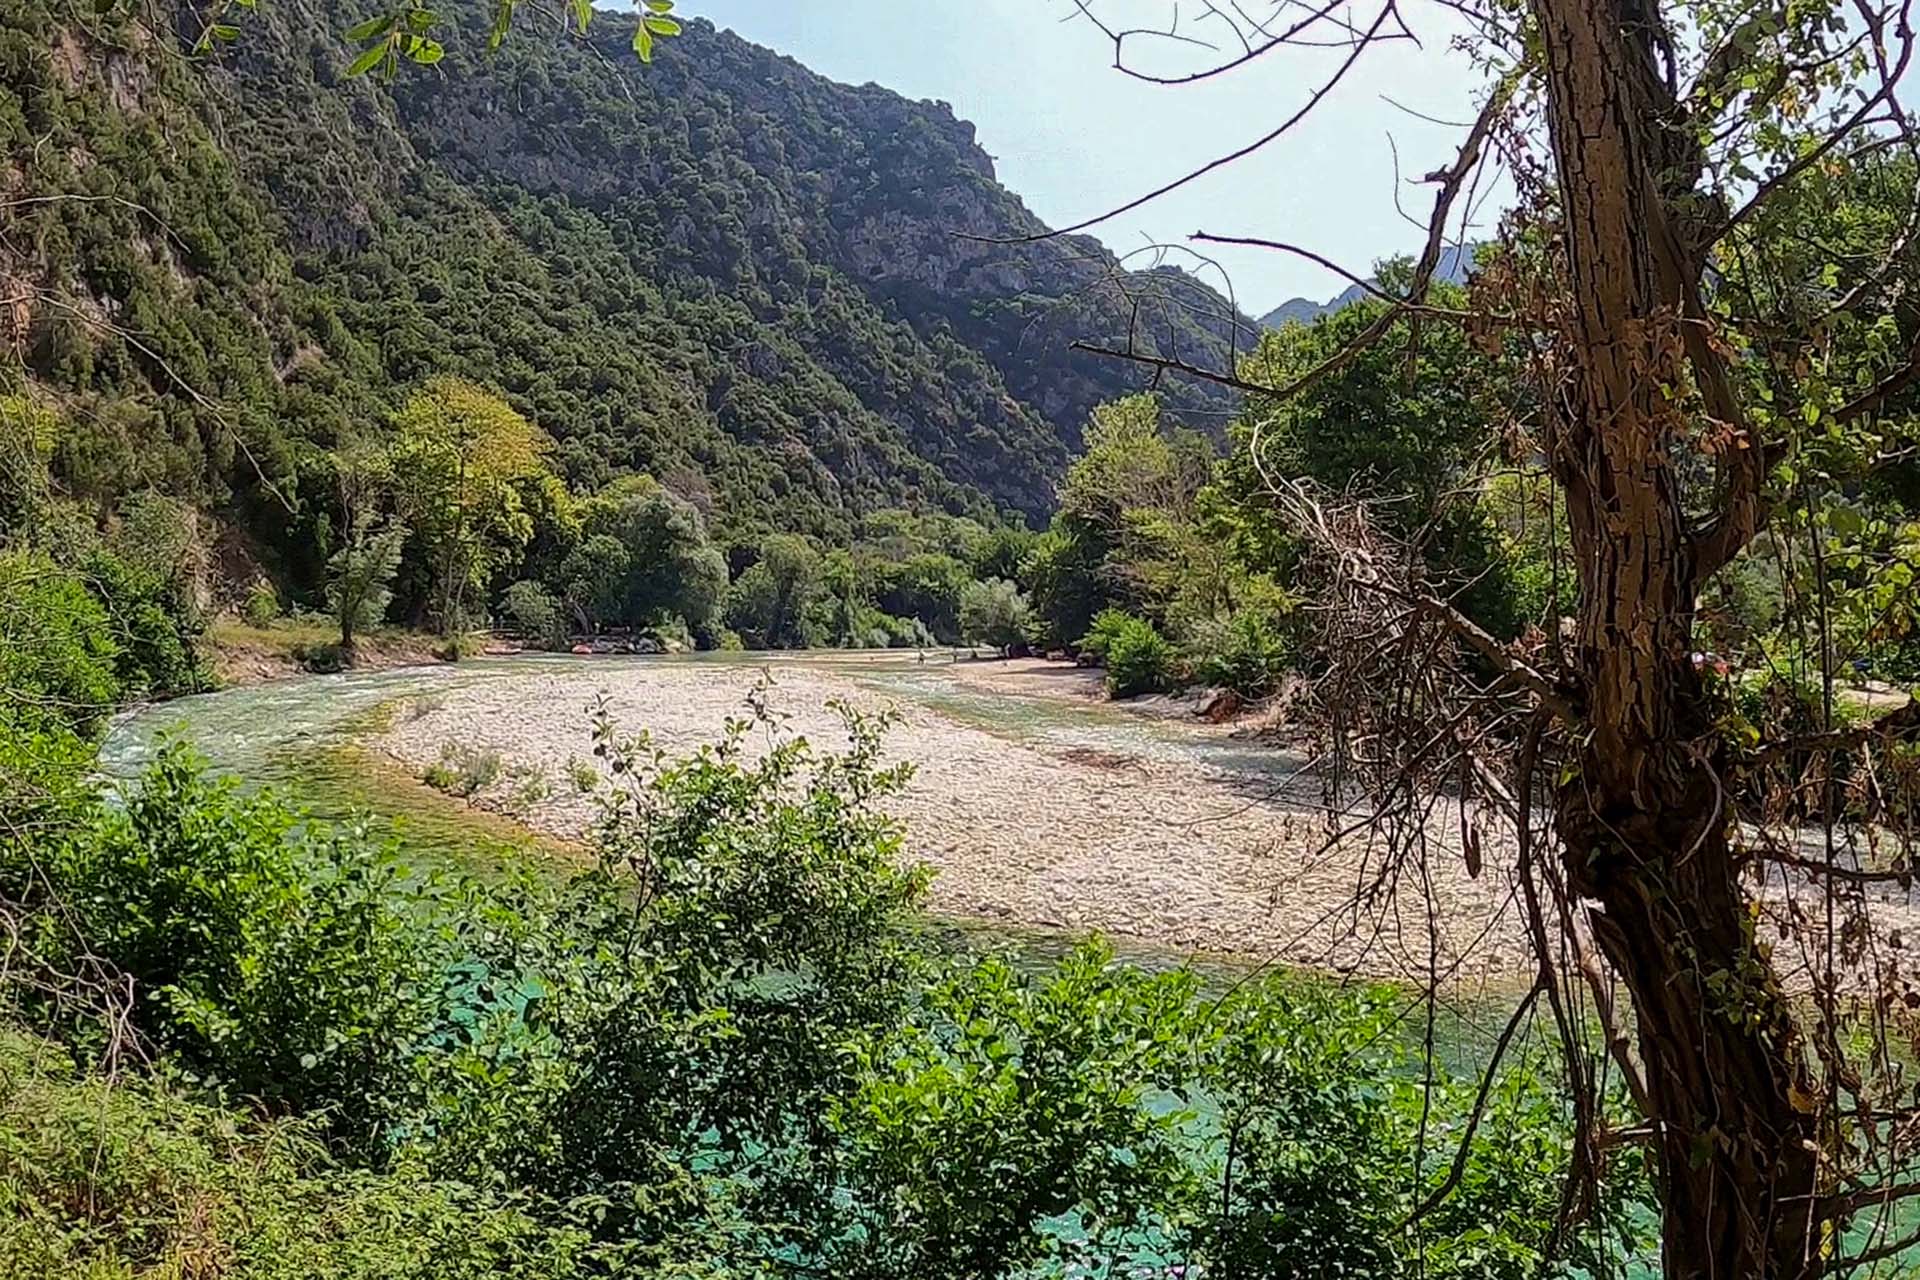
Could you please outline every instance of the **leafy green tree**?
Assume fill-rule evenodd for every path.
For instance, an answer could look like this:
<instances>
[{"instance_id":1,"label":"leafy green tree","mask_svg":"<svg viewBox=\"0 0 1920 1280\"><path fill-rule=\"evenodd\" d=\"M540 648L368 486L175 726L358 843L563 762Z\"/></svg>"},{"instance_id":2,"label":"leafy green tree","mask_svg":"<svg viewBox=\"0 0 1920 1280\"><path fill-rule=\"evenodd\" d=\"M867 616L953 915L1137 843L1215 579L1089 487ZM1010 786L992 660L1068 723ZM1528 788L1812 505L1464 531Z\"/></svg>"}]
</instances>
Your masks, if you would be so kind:
<instances>
[{"instance_id":1,"label":"leafy green tree","mask_svg":"<svg viewBox=\"0 0 1920 1280\"><path fill-rule=\"evenodd\" d=\"M1057 517L1050 528L1036 539L1020 581L1031 600L1048 646L1064 649L1077 643L1093 624L1095 617L1109 605L1109 593L1100 573L1107 549L1104 538L1081 522L1065 516Z\"/></svg>"},{"instance_id":2,"label":"leafy green tree","mask_svg":"<svg viewBox=\"0 0 1920 1280\"><path fill-rule=\"evenodd\" d=\"M841 647L865 647L870 637L875 611L867 596L867 588L859 565L850 553L836 549L823 557L822 578L822 596L817 608L820 620L820 630L826 642Z\"/></svg>"},{"instance_id":3,"label":"leafy green tree","mask_svg":"<svg viewBox=\"0 0 1920 1280\"><path fill-rule=\"evenodd\" d=\"M393 594L393 581L399 568L407 534L405 528L396 523L369 529L364 517L353 526L328 563L327 603L338 627L340 648L350 656L359 635L384 623Z\"/></svg>"},{"instance_id":4,"label":"leafy green tree","mask_svg":"<svg viewBox=\"0 0 1920 1280\"><path fill-rule=\"evenodd\" d=\"M543 472L548 442L539 430L497 396L470 383L442 376L430 379L397 414L393 463L401 509L428 568L433 590L433 616L444 633L464 627L469 600L499 568L513 563L534 532L518 484Z\"/></svg>"},{"instance_id":5,"label":"leafy green tree","mask_svg":"<svg viewBox=\"0 0 1920 1280\"><path fill-rule=\"evenodd\" d=\"M619 617L628 597L631 555L619 539L609 534L600 533L584 538L563 560L560 567L563 599L583 631L596 632L606 621Z\"/></svg>"},{"instance_id":6,"label":"leafy green tree","mask_svg":"<svg viewBox=\"0 0 1920 1280\"><path fill-rule=\"evenodd\" d=\"M29 397L20 395L0 395L0 541L13 542L33 534L45 519L53 497L50 467L58 438L58 421L53 412Z\"/></svg>"},{"instance_id":7,"label":"leafy green tree","mask_svg":"<svg viewBox=\"0 0 1920 1280\"><path fill-rule=\"evenodd\" d=\"M807 648L814 640L810 616L822 590L822 562L818 552L805 539L792 535L774 535L762 545L760 558L735 581L727 601L726 622L750 647L781 648Z\"/></svg>"},{"instance_id":8,"label":"leafy green tree","mask_svg":"<svg viewBox=\"0 0 1920 1280\"><path fill-rule=\"evenodd\" d=\"M107 613L79 576L39 553L16 551L0 554L0 695L0 718L19 728L37 725L70 725L84 735L99 729L124 692L119 674L120 654Z\"/></svg>"},{"instance_id":9,"label":"leafy green tree","mask_svg":"<svg viewBox=\"0 0 1920 1280\"><path fill-rule=\"evenodd\" d=\"M967 562L972 575L981 580L997 578L1018 582L1022 579L1038 536L1029 529L1019 526L1000 526L989 531L977 541L968 553Z\"/></svg>"},{"instance_id":10,"label":"leafy green tree","mask_svg":"<svg viewBox=\"0 0 1920 1280\"><path fill-rule=\"evenodd\" d=\"M963 642L989 645L1005 656L1026 643L1032 619L1029 603L1012 582L1002 579L991 579L984 582L970 583L963 593L960 611L960 629Z\"/></svg>"},{"instance_id":11,"label":"leafy green tree","mask_svg":"<svg viewBox=\"0 0 1920 1280\"><path fill-rule=\"evenodd\" d=\"M876 571L875 600L882 610L897 617L919 619L942 643L961 640L960 611L962 596L974 579L965 563L951 555L926 551L910 556L905 562L880 566Z\"/></svg>"},{"instance_id":12,"label":"leafy green tree","mask_svg":"<svg viewBox=\"0 0 1920 1280\"><path fill-rule=\"evenodd\" d=\"M1422 325L1406 316L1392 321L1379 341L1343 362L1282 405L1254 393L1230 431L1236 446L1205 500L1227 536L1220 538L1244 564L1286 580L1294 554L1267 488L1267 475L1311 479L1328 492L1371 498L1383 529L1415 546L1442 590L1456 593L1464 611L1501 636L1516 635L1525 621L1513 564L1485 495L1486 478L1501 462L1505 426L1526 413L1527 396L1515 362L1497 348L1490 353L1459 325ZM1296 322L1266 333L1242 365L1249 382L1282 387L1326 362L1387 316L1388 304L1369 297L1305 325ZM1388 290L1403 286L1410 266L1404 259L1381 263L1378 276ZM1457 286L1438 284L1433 291L1435 305L1465 307L1467 295Z\"/></svg>"},{"instance_id":13,"label":"leafy green tree","mask_svg":"<svg viewBox=\"0 0 1920 1280\"><path fill-rule=\"evenodd\" d=\"M653 625L679 617L697 637L710 637L718 623L728 583L725 559L709 542L704 521L694 506L649 477L626 477L578 506L581 531L587 542L611 538L625 553L618 586L612 594L596 596L601 613L635 625ZM587 566L600 575L615 572L615 561L602 543L587 560Z\"/></svg>"},{"instance_id":14,"label":"leafy green tree","mask_svg":"<svg viewBox=\"0 0 1920 1280\"><path fill-rule=\"evenodd\" d=\"M564 649L568 637L565 618L559 603L540 583L522 580L511 585L503 596L503 607L523 635L539 646L554 650Z\"/></svg>"}]
</instances>

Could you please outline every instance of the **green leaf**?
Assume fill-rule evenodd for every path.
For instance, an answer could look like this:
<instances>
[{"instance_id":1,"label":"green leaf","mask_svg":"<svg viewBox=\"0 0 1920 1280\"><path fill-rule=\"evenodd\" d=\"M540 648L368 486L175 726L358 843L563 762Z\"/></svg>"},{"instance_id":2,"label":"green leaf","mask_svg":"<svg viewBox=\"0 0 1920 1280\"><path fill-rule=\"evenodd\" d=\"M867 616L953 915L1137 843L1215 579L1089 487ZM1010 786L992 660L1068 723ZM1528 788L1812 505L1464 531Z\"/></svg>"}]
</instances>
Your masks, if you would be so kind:
<instances>
[{"instance_id":1,"label":"green leaf","mask_svg":"<svg viewBox=\"0 0 1920 1280\"><path fill-rule=\"evenodd\" d=\"M664 36L675 36L681 34L683 27L675 20L667 17L648 15L643 20L643 27L657 35Z\"/></svg>"},{"instance_id":2,"label":"green leaf","mask_svg":"<svg viewBox=\"0 0 1920 1280\"><path fill-rule=\"evenodd\" d=\"M591 0L573 0L572 7L574 18L578 28L583 33L587 30L592 14Z\"/></svg>"},{"instance_id":3,"label":"green leaf","mask_svg":"<svg viewBox=\"0 0 1920 1280\"><path fill-rule=\"evenodd\" d=\"M364 50L347 69L346 76L351 77L362 75L374 68L387 56L390 46L385 40Z\"/></svg>"},{"instance_id":4,"label":"green leaf","mask_svg":"<svg viewBox=\"0 0 1920 1280\"><path fill-rule=\"evenodd\" d=\"M488 39L488 49L497 51L509 29L514 9L515 0L497 0Z\"/></svg>"},{"instance_id":5,"label":"green leaf","mask_svg":"<svg viewBox=\"0 0 1920 1280\"><path fill-rule=\"evenodd\" d=\"M437 20L437 14L431 10L416 7L407 14L407 29L416 34L423 34L432 28Z\"/></svg>"},{"instance_id":6,"label":"green leaf","mask_svg":"<svg viewBox=\"0 0 1920 1280\"><path fill-rule=\"evenodd\" d=\"M658 14L666 14L671 12L674 6L674 0L644 0L645 7L652 12Z\"/></svg>"},{"instance_id":7,"label":"green leaf","mask_svg":"<svg viewBox=\"0 0 1920 1280\"><path fill-rule=\"evenodd\" d=\"M369 19L350 28L345 34L346 39L352 42L359 43L390 31L395 21L394 15L389 14Z\"/></svg>"},{"instance_id":8,"label":"green leaf","mask_svg":"<svg viewBox=\"0 0 1920 1280\"><path fill-rule=\"evenodd\" d=\"M432 65L440 61L444 55L444 48L439 42L432 40L422 40L408 55L417 64Z\"/></svg>"},{"instance_id":9,"label":"green leaf","mask_svg":"<svg viewBox=\"0 0 1920 1280\"><path fill-rule=\"evenodd\" d=\"M653 35L643 23L636 28L632 43L633 51L639 56L643 63L650 63L652 58L654 39Z\"/></svg>"},{"instance_id":10,"label":"green leaf","mask_svg":"<svg viewBox=\"0 0 1920 1280\"><path fill-rule=\"evenodd\" d=\"M215 24L210 27L210 34L216 39L226 41L236 40L240 34L239 27L227 24Z\"/></svg>"}]
</instances>

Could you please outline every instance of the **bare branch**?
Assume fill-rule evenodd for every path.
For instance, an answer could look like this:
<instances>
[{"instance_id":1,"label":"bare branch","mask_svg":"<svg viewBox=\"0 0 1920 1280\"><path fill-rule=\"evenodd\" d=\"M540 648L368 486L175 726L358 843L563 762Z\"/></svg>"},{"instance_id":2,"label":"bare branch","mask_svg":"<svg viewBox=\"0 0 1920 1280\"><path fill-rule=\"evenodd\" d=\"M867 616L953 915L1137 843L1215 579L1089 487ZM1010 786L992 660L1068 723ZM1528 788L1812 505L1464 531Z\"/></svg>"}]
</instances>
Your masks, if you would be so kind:
<instances>
[{"instance_id":1,"label":"bare branch","mask_svg":"<svg viewBox=\"0 0 1920 1280\"><path fill-rule=\"evenodd\" d=\"M1061 228L1014 237L962 236L990 243L1029 243L1081 232L1138 208L1263 149L1289 132L1312 113L1327 96L1344 80L1363 54L1379 36L1388 18L1394 14L1397 0L1387 0L1366 31L1332 75L1317 88L1306 103L1269 132L1248 144L1101 214Z\"/></svg>"},{"instance_id":2,"label":"bare branch","mask_svg":"<svg viewBox=\"0 0 1920 1280\"><path fill-rule=\"evenodd\" d=\"M1440 1205L1458 1186L1465 1172L1474 1139L1492 1090L1498 1068L1515 1036L1550 980L1543 973L1516 1007L1497 1039L1482 1074L1480 1085L1448 1173L1439 1185L1429 1193L1401 1224L1401 1230L1418 1221Z\"/></svg>"}]
</instances>

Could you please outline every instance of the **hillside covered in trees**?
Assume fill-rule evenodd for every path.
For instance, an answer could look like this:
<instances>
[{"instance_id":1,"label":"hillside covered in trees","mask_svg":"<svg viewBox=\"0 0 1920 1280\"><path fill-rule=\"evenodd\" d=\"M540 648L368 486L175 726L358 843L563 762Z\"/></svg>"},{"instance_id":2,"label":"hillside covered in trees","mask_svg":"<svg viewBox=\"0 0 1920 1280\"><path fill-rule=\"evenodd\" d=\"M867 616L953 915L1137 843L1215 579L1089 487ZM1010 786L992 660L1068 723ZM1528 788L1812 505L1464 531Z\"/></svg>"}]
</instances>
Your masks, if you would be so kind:
<instances>
[{"instance_id":1,"label":"hillside covered in trees","mask_svg":"<svg viewBox=\"0 0 1920 1280\"><path fill-rule=\"evenodd\" d=\"M492 54L481 32L465 31L436 66L391 81L349 77L351 7L325 0L291 0L234 14L239 37L191 60L122 11L29 0L0 19L0 130L6 134L0 335L14 425L53 416L44 461L60 491L107 518L132 495L158 490L214 517L210 558L231 584L264 568L285 592L314 600L348 523L336 461L440 374L495 390L550 443L545 464L575 494L595 494L623 475L649 476L707 523L717 544L755 546L773 530L845 543L865 515L885 508L971 517L986 525L1043 520L1092 406L1141 385L1141 370L1069 350L1074 339L1125 342L1223 361L1251 330L1214 292L1171 268L1128 274L1091 239L989 244L1042 229L946 106L833 83L782 57L696 22L650 67L630 55L630 17L596 19L590 43L531 28ZM1172 388L1170 411L1217 434L1229 406L1216 388ZM181 32L199 31L200 14L180 7Z\"/></svg>"}]
</instances>

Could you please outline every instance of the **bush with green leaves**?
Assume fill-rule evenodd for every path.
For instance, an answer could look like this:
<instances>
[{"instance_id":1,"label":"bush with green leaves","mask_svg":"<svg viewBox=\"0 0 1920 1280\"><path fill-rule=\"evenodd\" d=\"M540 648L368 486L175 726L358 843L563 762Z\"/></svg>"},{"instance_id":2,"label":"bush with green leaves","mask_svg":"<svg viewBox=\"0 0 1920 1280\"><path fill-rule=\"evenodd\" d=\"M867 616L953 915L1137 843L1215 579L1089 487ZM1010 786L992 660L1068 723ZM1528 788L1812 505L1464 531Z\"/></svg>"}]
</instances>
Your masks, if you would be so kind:
<instances>
[{"instance_id":1,"label":"bush with green leaves","mask_svg":"<svg viewBox=\"0 0 1920 1280\"><path fill-rule=\"evenodd\" d=\"M1125 611L1115 608L1108 608L1101 611L1093 617L1085 633L1078 638L1077 647L1083 653L1104 662L1113 640L1138 619Z\"/></svg>"},{"instance_id":2,"label":"bush with green leaves","mask_svg":"<svg viewBox=\"0 0 1920 1280\"><path fill-rule=\"evenodd\" d=\"M85 735L98 729L124 693L118 672L120 650L110 631L107 614L81 578L41 555L17 552L0 555L0 719L25 727L29 724L68 726Z\"/></svg>"},{"instance_id":3,"label":"bush with green leaves","mask_svg":"<svg viewBox=\"0 0 1920 1280\"><path fill-rule=\"evenodd\" d=\"M407 533L404 525L396 521L375 530L363 522L352 527L348 537L327 562L326 600L339 629L340 648L350 652L358 634L382 624L392 599L394 578L399 568Z\"/></svg>"},{"instance_id":4,"label":"bush with green leaves","mask_svg":"<svg viewBox=\"0 0 1920 1280\"><path fill-rule=\"evenodd\" d=\"M282 607L278 594L271 582L262 579L255 582L248 588L240 610L241 617L248 625L258 628L267 628L282 615Z\"/></svg>"},{"instance_id":5,"label":"bush with green leaves","mask_svg":"<svg viewBox=\"0 0 1920 1280\"><path fill-rule=\"evenodd\" d=\"M438 760L423 773L423 780L434 789L469 800L498 781L506 768L499 751L477 747L471 744L450 742L443 745Z\"/></svg>"},{"instance_id":6,"label":"bush with green leaves","mask_svg":"<svg viewBox=\"0 0 1920 1280\"><path fill-rule=\"evenodd\" d=\"M1269 697L1296 667L1299 657L1299 639L1295 622L1276 610L1254 607L1241 609L1228 620L1202 629L1190 647L1195 656L1194 666L1197 679L1206 684L1230 689L1247 700Z\"/></svg>"},{"instance_id":7,"label":"bush with green leaves","mask_svg":"<svg viewBox=\"0 0 1920 1280\"><path fill-rule=\"evenodd\" d=\"M1027 599L1012 582L1001 578L969 584L962 594L960 610L960 627L962 639L969 643L987 644L1006 656L1025 645L1032 621L1031 609Z\"/></svg>"},{"instance_id":8,"label":"bush with green leaves","mask_svg":"<svg viewBox=\"0 0 1920 1280\"><path fill-rule=\"evenodd\" d=\"M343 1167L327 1153L324 1125L314 1118L261 1119L134 1073L111 1080L79 1069L61 1045L0 1029L0 1249L0 1275L23 1277L229 1276L260 1280L567 1280L597 1274L587 1233L576 1226L541 1221L524 1196L431 1179L409 1169L379 1172Z\"/></svg>"},{"instance_id":9,"label":"bush with green leaves","mask_svg":"<svg viewBox=\"0 0 1920 1280\"><path fill-rule=\"evenodd\" d=\"M1001 1276L1048 1272L1083 1251L1108 1257L1125 1271L1129 1253L1193 1190L1181 1143L1187 1115L1156 1103L1189 1080L1193 1060L1188 1041L1200 1019L1195 976L1185 972L1157 974L1114 963L1111 952L1093 945L1072 953L1052 972L1037 976L1001 957L961 961L922 995L914 1017L894 1033L858 1049L859 1088L837 1104L832 1118L844 1145L855 1228L838 1241L830 1270L846 1277ZM1087 1236L1076 1242L1063 1236L1056 1224L1070 1214L1086 1225Z\"/></svg>"},{"instance_id":10,"label":"bush with green leaves","mask_svg":"<svg viewBox=\"0 0 1920 1280\"><path fill-rule=\"evenodd\" d=\"M569 639L565 616L559 601L540 583L524 580L512 584L503 595L503 609L528 643L551 650L564 650Z\"/></svg>"},{"instance_id":11,"label":"bush with green leaves","mask_svg":"<svg viewBox=\"0 0 1920 1280\"><path fill-rule=\"evenodd\" d=\"M1525 1056L1498 1070L1479 1119L1479 1135L1450 1191L1410 1230L1415 1211L1450 1181L1461 1120L1473 1110L1478 1081L1423 1067L1398 1029L1405 997L1387 989L1347 989L1313 978L1254 978L1221 992L1187 971L1148 973L1091 944L1043 972L994 957L956 962L897 1031L859 1049L859 1086L832 1113L845 1153L848 1217L823 1262L831 1274L854 1277L1196 1272L1210 1276L1523 1279L1545 1270L1573 1139L1566 1106ZM1611 1232L1645 1231L1628 1206L1647 1189L1636 1156L1621 1159L1593 1211ZM1573 1263L1603 1275L1619 1245L1601 1237L1570 1241Z\"/></svg>"},{"instance_id":12,"label":"bush with green leaves","mask_svg":"<svg viewBox=\"0 0 1920 1280\"><path fill-rule=\"evenodd\" d=\"M310 826L270 797L249 797L210 777L191 754L178 746L167 749L120 804L98 803L69 829L39 839L36 882L6 886L11 901L43 902L72 926L53 936L76 936L133 981L135 1027L203 1078L284 1111L328 1108L343 1139L368 1142L406 1064L409 1047L428 1024L445 950L428 917L435 891L359 830Z\"/></svg>"},{"instance_id":13,"label":"bush with green leaves","mask_svg":"<svg viewBox=\"0 0 1920 1280\"><path fill-rule=\"evenodd\" d=\"M1100 656L1106 671L1106 685L1111 697L1122 698L1166 690L1175 684L1178 657L1173 645L1147 620L1108 609L1095 619L1094 629L1082 640L1082 649Z\"/></svg>"},{"instance_id":14,"label":"bush with green leaves","mask_svg":"<svg viewBox=\"0 0 1920 1280\"><path fill-rule=\"evenodd\" d=\"M125 696L167 697L203 691L210 681L194 645L205 623L185 598L183 586L160 569L102 550L91 554L77 571L107 613L107 626L117 648L116 669Z\"/></svg>"}]
</instances>

